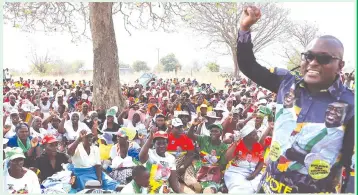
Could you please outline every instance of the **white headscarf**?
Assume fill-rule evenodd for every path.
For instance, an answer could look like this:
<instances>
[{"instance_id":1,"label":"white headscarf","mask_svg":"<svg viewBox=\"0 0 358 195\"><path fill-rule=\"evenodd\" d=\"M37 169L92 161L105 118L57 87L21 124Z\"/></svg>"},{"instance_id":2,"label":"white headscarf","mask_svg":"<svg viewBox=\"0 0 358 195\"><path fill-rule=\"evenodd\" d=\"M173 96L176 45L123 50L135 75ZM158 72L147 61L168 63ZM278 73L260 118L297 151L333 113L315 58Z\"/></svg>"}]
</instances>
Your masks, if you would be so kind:
<instances>
[{"instance_id":1,"label":"white headscarf","mask_svg":"<svg viewBox=\"0 0 358 195\"><path fill-rule=\"evenodd\" d=\"M253 120L249 121L240 131L240 138L242 139L248 135L255 130L255 121Z\"/></svg>"},{"instance_id":2,"label":"white headscarf","mask_svg":"<svg viewBox=\"0 0 358 195\"><path fill-rule=\"evenodd\" d=\"M74 114L78 114L76 115L80 116L80 113L78 112L72 112L70 115L70 120L67 120L64 125L65 131L66 131L65 135L68 140L73 140L77 139L78 136L80 131L82 130L86 130L87 132L91 131L88 126L84 123L78 120L78 128L76 132L73 128L72 117Z\"/></svg>"}]
</instances>

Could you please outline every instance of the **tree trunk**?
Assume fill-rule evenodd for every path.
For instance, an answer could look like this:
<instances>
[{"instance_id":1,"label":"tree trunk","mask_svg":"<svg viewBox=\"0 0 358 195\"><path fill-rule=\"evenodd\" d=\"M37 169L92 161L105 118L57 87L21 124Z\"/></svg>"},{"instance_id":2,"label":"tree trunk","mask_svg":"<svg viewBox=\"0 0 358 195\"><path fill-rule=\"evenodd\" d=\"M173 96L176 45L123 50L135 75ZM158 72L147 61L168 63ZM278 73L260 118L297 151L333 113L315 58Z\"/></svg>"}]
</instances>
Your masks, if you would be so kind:
<instances>
[{"instance_id":1,"label":"tree trunk","mask_svg":"<svg viewBox=\"0 0 358 195\"><path fill-rule=\"evenodd\" d=\"M234 63L234 76L235 78L239 78L239 75L240 71L238 66L237 51L236 45L235 47L231 47L232 55Z\"/></svg>"},{"instance_id":2,"label":"tree trunk","mask_svg":"<svg viewBox=\"0 0 358 195\"><path fill-rule=\"evenodd\" d=\"M119 76L119 63L117 46L112 15L112 9L113 3L89 3L90 15L89 13L91 31L93 43L93 56L94 54L93 63L93 104L95 108L101 106L106 109L107 109L113 106L118 106L119 110L123 109L125 104L125 100L122 94Z\"/></svg>"}]
</instances>

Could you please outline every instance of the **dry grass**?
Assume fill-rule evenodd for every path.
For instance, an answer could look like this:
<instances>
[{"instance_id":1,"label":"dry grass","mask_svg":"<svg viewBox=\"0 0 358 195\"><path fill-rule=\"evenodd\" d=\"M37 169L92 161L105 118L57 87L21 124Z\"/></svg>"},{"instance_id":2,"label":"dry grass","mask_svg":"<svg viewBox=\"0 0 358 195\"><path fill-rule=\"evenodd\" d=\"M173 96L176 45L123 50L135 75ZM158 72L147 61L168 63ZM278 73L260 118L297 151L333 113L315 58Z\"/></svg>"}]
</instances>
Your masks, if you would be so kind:
<instances>
[{"instance_id":1,"label":"dry grass","mask_svg":"<svg viewBox=\"0 0 358 195\"><path fill-rule=\"evenodd\" d=\"M219 76L219 73L205 72L201 72L191 73L193 74L181 72L176 75L173 73L161 73L155 74L160 78L166 79L169 78L185 78L187 79L188 77L192 79L196 78L198 82L211 83L218 89L224 89L225 79ZM82 80L92 80L92 74L73 74L69 75L49 76L28 75L24 75L20 76L26 79L32 79L39 80L37 79L50 80L60 80L63 78L70 81L73 80L77 81ZM142 73L135 73L131 74L120 74L120 76L121 84L126 83L132 83L142 75ZM14 77L15 80L19 78L20 77Z\"/></svg>"}]
</instances>

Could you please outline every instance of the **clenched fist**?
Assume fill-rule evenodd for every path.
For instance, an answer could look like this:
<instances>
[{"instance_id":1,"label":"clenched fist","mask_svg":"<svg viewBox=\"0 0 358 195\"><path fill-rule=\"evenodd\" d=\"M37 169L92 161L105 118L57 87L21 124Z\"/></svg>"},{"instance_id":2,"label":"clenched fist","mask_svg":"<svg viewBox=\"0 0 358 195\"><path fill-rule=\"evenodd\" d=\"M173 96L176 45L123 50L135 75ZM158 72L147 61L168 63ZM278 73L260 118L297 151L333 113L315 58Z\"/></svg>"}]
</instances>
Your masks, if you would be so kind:
<instances>
[{"instance_id":1,"label":"clenched fist","mask_svg":"<svg viewBox=\"0 0 358 195\"><path fill-rule=\"evenodd\" d=\"M240 20L240 30L245 31L249 31L251 26L257 22L260 18L261 17L261 13L260 9L254 6L247 6L249 7L245 7L242 13Z\"/></svg>"}]
</instances>

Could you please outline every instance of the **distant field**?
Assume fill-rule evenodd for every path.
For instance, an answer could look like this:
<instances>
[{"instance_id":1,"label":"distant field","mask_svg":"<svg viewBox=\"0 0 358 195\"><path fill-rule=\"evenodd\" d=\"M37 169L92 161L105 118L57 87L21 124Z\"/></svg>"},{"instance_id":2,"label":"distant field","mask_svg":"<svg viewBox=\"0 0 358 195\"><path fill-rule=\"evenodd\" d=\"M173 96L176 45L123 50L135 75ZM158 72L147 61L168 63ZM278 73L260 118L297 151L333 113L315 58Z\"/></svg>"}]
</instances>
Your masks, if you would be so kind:
<instances>
[{"instance_id":1,"label":"distant field","mask_svg":"<svg viewBox=\"0 0 358 195\"><path fill-rule=\"evenodd\" d=\"M200 83L202 82L207 83L211 83L218 89L222 89L224 88L225 78L220 77L219 74L221 73L204 72L189 74L191 73L184 73L182 72L177 74L177 76L176 77L174 73L158 73L157 76L164 79L178 77L179 79L184 78L188 79L188 77L192 79L196 78ZM75 80L76 82L79 80L92 80L92 74L72 74L68 75L50 76L26 75L21 76L25 79L32 79L39 80L37 79L52 80L59 80L63 78L66 80ZM142 75L142 73L132 73L134 74L129 74L121 75L120 73L120 78L121 84L126 83L132 83ZM19 76L17 76L13 78L15 79L15 80L19 78Z\"/></svg>"}]
</instances>

